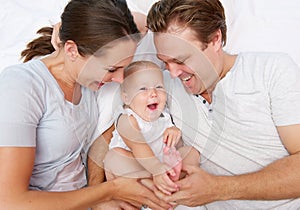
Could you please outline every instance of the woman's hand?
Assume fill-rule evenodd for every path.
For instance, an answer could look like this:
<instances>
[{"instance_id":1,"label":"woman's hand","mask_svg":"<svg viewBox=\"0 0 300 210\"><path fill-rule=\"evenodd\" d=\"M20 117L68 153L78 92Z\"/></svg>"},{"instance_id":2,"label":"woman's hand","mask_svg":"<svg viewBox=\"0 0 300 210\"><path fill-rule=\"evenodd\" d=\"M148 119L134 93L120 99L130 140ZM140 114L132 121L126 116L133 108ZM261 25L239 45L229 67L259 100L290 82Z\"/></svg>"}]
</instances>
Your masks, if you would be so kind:
<instances>
[{"instance_id":1,"label":"woman's hand","mask_svg":"<svg viewBox=\"0 0 300 210\"><path fill-rule=\"evenodd\" d=\"M173 169L169 169L168 171L157 175L153 176L153 181L156 187L162 192L168 195L171 195L171 193L175 192L178 190L178 186L170 179L169 174L170 176L174 176L176 175Z\"/></svg>"},{"instance_id":2,"label":"woman's hand","mask_svg":"<svg viewBox=\"0 0 300 210\"><path fill-rule=\"evenodd\" d=\"M125 201L138 208L141 208L142 205L146 205L152 209L161 210L165 209L169 209L171 206L156 196L153 191L141 184L139 180L137 179L126 178L122 177L119 177L111 181L114 185L113 194L113 199Z\"/></svg>"}]
</instances>

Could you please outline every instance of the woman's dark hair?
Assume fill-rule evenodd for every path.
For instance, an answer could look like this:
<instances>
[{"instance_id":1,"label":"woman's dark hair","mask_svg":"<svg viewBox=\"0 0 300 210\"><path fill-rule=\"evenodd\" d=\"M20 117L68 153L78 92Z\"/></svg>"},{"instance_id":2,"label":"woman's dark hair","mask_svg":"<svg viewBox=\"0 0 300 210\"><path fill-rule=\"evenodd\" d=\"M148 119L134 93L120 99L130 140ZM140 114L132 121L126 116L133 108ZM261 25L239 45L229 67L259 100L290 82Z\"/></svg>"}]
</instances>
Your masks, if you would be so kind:
<instances>
[{"instance_id":1,"label":"woman's dark hair","mask_svg":"<svg viewBox=\"0 0 300 210\"><path fill-rule=\"evenodd\" d=\"M37 34L41 34L41 36L27 44L27 48L21 52L21 57L24 58L24 62L26 62L37 56L41 56L44 55L49 54L55 50L51 43L51 37L53 30L53 28L49 27L43 27L37 31Z\"/></svg>"},{"instance_id":2,"label":"woman's dark hair","mask_svg":"<svg viewBox=\"0 0 300 210\"><path fill-rule=\"evenodd\" d=\"M59 31L59 37L63 45L66 41L70 40L74 41L77 45L80 55L84 56L93 54L102 47L113 41L121 38L139 40L139 32L131 14L128 8L125 0L71 0L65 8L63 13L61 16L61 25ZM52 28L46 27L39 30L37 33L42 35L38 38L28 43L26 50L22 51L21 55L25 62L37 56L41 56L49 54L55 50L51 43ZM132 34L137 34L134 36L127 36Z\"/></svg>"}]
</instances>

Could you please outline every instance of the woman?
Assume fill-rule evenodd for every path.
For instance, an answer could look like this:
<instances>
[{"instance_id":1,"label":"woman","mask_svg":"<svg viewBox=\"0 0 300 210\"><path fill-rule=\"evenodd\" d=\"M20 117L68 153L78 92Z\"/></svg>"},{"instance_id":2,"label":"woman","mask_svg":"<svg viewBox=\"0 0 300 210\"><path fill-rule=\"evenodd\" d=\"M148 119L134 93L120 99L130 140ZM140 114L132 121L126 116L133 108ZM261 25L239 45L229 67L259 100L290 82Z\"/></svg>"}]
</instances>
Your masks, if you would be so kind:
<instances>
[{"instance_id":1,"label":"woman","mask_svg":"<svg viewBox=\"0 0 300 210\"><path fill-rule=\"evenodd\" d=\"M138 36L129 36L138 32L129 11L123 1L111 0L72 0L66 7L62 15L62 23L59 35L62 42L58 52L42 58L28 61L32 58L52 52L50 31L41 31L45 35L28 44L28 49L22 53L27 63L12 66L3 71L0 77L0 158L2 162L0 168L2 172L0 176L0 206L4 209L84 209L112 199L127 201L124 208L132 208L131 204L139 207L145 204L158 210L169 206L157 199L152 192L133 179L118 179L91 187L86 187L85 165L86 152L91 143L91 137L96 125L98 114L95 92L106 82L121 82L123 78L123 67L129 63L135 50Z\"/></svg>"}]
</instances>

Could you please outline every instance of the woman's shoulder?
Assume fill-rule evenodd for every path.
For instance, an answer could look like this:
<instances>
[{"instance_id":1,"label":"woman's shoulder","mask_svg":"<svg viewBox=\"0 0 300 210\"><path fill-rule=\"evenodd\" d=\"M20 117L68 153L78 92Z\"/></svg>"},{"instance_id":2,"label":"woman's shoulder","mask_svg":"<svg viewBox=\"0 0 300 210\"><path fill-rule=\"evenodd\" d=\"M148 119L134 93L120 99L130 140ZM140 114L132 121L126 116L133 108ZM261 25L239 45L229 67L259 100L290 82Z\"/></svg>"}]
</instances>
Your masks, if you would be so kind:
<instances>
[{"instance_id":1,"label":"woman's shoulder","mask_svg":"<svg viewBox=\"0 0 300 210\"><path fill-rule=\"evenodd\" d=\"M7 94L11 94L17 97L24 97L27 95L31 95L30 98L34 99L40 98L40 99L44 98L47 89L53 89L49 88L49 84L56 84L51 81L50 73L40 60L34 60L26 63L13 65L8 67L1 72L0 77L0 88L2 93L6 92Z\"/></svg>"},{"instance_id":2,"label":"woman's shoulder","mask_svg":"<svg viewBox=\"0 0 300 210\"><path fill-rule=\"evenodd\" d=\"M21 83L23 84L25 83L32 84L32 85L38 82L46 81L49 80L49 75L47 75L47 69L45 65L39 60L33 60L26 63L18 64L6 67L0 75L0 81L5 80L5 82L7 82L11 81L15 83L17 85Z\"/></svg>"}]
</instances>

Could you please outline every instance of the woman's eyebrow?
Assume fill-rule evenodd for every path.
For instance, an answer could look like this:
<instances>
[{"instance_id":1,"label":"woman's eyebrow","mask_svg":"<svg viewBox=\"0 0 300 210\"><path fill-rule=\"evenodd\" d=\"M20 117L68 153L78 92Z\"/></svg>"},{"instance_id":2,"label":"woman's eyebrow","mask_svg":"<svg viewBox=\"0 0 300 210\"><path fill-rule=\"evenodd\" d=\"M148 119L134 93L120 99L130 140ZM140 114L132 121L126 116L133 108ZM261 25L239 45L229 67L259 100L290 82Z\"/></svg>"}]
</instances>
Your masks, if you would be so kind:
<instances>
[{"instance_id":1,"label":"woman's eyebrow","mask_svg":"<svg viewBox=\"0 0 300 210\"><path fill-rule=\"evenodd\" d=\"M125 66L109 66L104 68L106 69L105 70L109 71L112 70L116 70L120 68L123 68Z\"/></svg>"}]
</instances>

